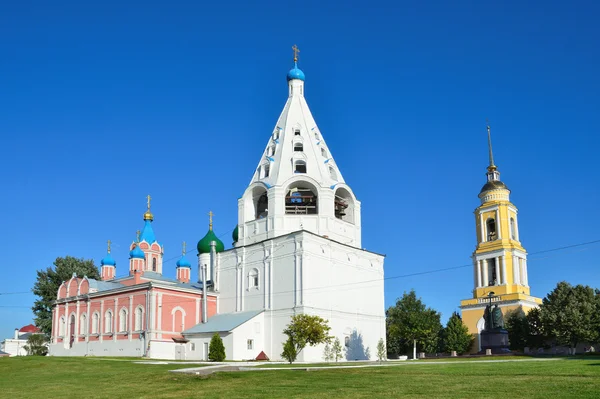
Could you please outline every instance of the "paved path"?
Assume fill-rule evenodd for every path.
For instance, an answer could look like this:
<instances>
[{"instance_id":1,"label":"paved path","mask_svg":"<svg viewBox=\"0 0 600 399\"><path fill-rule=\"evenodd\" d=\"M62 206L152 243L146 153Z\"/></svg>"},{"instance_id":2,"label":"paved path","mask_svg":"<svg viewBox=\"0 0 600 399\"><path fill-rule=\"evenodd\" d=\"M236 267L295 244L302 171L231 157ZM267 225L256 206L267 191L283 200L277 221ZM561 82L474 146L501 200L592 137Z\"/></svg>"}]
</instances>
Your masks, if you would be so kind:
<instances>
[{"instance_id":1,"label":"paved path","mask_svg":"<svg viewBox=\"0 0 600 399\"><path fill-rule=\"evenodd\" d=\"M260 367L255 362L229 363L225 363L197 368L188 368L173 370L169 371L176 373L183 373L199 375L208 375L216 372L233 371L274 371L283 370L312 371L334 369L349 369L375 367L389 367L404 366L452 364L479 363L495 363L518 362L552 361L565 360L561 358L530 358L532 359L480 360L465 360L443 361L390 361L382 363L373 362L372 364L352 365L312 366L305 366L299 365L295 367Z\"/></svg>"}]
</instances>

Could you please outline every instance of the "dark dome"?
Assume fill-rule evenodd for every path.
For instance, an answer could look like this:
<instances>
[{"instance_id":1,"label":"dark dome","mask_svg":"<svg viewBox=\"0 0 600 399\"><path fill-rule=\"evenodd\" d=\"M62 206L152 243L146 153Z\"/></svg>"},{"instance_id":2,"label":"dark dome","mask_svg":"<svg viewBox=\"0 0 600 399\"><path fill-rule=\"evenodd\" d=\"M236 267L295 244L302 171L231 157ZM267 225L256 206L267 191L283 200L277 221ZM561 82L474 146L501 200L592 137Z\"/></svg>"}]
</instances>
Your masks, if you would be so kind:
<instances>
[{"instance_id":1,"label":"dark dome","mask_svg":"<svg viewBox=\"0 0 600 399\"><path fill-rule=\"evenodd\" d=\"M492 181L488 181L482 188L480 192L481 193L492 190L497 189L504 189L509 190L507 186L502 182L498 180L494 180Z\"/></svg>"}]
</instances>

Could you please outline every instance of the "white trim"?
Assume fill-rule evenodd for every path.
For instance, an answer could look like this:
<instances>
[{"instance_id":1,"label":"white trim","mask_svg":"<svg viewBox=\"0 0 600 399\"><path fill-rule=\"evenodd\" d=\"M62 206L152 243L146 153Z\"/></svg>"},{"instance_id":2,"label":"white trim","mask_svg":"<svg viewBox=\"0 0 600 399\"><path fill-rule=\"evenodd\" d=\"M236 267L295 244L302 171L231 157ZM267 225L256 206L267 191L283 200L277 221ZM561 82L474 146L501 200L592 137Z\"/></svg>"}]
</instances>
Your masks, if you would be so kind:
<instances>
[{"instance_id":1,"label":"white trim","mask_svg":"<svg viewBox=\"0 0 600 399\"><path fill-rule=\"evenodd\" d=\"M185 320L186 314L185 310L181 307L177 306L173 308L171 313L172 317L172 323L171 328L173 332L177 332L182 333L185 329ZM175 313L179 311L180 311L182 315L181 323L182 323L181 327L181 331L177 331L175 324L175 318L176 320Z\"/></svg>"}]
</instances>

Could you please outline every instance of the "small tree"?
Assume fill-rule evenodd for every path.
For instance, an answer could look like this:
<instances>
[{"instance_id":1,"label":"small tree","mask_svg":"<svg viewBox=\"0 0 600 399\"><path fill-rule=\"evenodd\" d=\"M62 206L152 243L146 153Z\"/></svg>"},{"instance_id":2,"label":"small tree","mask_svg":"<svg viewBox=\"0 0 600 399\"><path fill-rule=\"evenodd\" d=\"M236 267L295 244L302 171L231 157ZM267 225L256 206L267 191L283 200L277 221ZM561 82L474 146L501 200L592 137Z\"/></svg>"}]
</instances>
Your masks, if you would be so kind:
<instances>
[{"instance_id":1,"label":"small tree","mask_svg":"<svg viewBox=\"0 0 600 399\"><path fill-rule=\"evenodd\" d=\"M340 338L336 338L333 344L332 349L332 354L333 360L337 361L336 362L343 357L343 352L341 343L339 339Z\"/></svg>"},{"instance_id":2,"label":"small tree","mask_svg":"<svg viewBox=\"0 0 600 399\"><path fill-rule=\"evenodd\" d=\"M287 341L284 343L283 350L281 356L285 359L291 364L297 359L297 354L296 346L293 342L291 337L288 337Z\"/></svg>"},{"instance_id":3,"label":"small tree","mask_svg":"<svg viewBox=\"0 0 600 399\"><path fill-rule=\"evenodd\" d=\"M325 345L323 353L323 359L327 362L331 362L329 361L333 360L333 355L332 348L329 342L328 341Z\"/></svg>"},{"instance_id":4,"label":"small tree","mask_svg":"<svg viewBox=\"0 0 600 399\"><path fill-rule=\"evenodd\" d=\"M505 328L508 332L508 336L511 350L523 350L528 345L527 343L529 339L529 324L526 316L521 308L507 312L505 319Z\"/></svg>"},{"instance_id":5,"label":"small tree","mask_svg":"<svg viewBox=\"0 0 600 399\"><path fill-rule=\"evenodd\" d=\"M312 346L328 342L330 338L328 334L330 330L327 320L323 319L318 316L303 314L298 314L291 317L291 322L283 332L288 338L284 345L283 357L292 363L297 357L300 352L308 345ZM291 346L294 346L294 351L291 351Z\"/></svg>"},{"instance_id":6,"label":"small tree","mask_svg":"<svg viewBox=\"0 0 600 399\"><path fill-rule=\"evenodd\" d=\"M212 337L209 346L209 353L208 358L212 361L224 361L226 357L225 348L222 340L218 333L215 333Z\"/></svg>"},{"instance_id":7,"label":"small tree","mask_svg":"<svg viewBox=\"0 0 600 399\"><path fill-rule=\"evenodd\" d=\"M447 325L442 334L445 351L450 352L455 351L459 353L464 353L470 350L473 343L473 336L469 333L468 328L463 322L460 316L457 312L454 312L448 321Z\"/></svg>"},{"instance_id":8,"label":"small tree","mask_svg":"<svg viewBox=\"0 0 600 399\"><path fill-rule=\"evenodd\" d=\"M48 351L46 337L42 334L32 334L27 338L27 343L24 347L28 355L41 356L46 356Z\"/></svg>"},{"instance_id":9,"label":"small tree","mask_svg":"<svg viewBox=\"0 0 600 399\"><path fill-rule=\"evenodd\" d=\"M383 339L381 337L377 345L377 355L378 361L382 362L380 361L386 360L386 347Z\"/></svg>"}]
</instances>

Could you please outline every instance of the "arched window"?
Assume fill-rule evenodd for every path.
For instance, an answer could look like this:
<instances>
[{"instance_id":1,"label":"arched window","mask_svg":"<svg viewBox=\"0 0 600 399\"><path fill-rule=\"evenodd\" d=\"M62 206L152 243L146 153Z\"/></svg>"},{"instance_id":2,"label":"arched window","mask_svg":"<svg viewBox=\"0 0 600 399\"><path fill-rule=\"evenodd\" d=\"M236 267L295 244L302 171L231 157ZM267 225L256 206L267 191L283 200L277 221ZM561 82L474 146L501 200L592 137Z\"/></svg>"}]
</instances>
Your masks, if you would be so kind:
<instances>
[{"instance_id":1,"label":"arched window","mask_svg":"<svg viewBox=\"0 0 600 399\"><path fill-rule=\"evenodd\" d=\"M274 155L275 151L275 146L269 146L267 150L267 156L269 156L270 157Z\"/></svg>"},{"instance_id":2,"label":"arched window","mask_svg":"<svg viewBox=\"0 0 600 399\"><path fill-rule=\"evenodd\" d=\"M273 140L278 140L279 138L279 129L276 129L273 133Z\"/></svg>"},{"instance_id":3,"label":"arched window","mask_svg":"<svg viewBox=\"0 0 600 399\"><path fill-rule=\"evenodd\" d=\"M266 178L269 176L270 170L270 165L267 161L267 163L262 164L259 170L259 178Z\"/></svg>"},{"instance_id":4,"label":"arched window","mask_svg":"<svg viewBox=\"0 0 600 399\"><path fill-rule=\"evenodd\" d=\"M141 331L143 327L143 308L141 307L137 307L135 313L135 326L134 330L137 331Z\"/></svg>"},{"instance_id":5,"label":"arched window","mask_svg":"<svg viewBox=\"0 0 600 399\"><path fill-rule=\"evenodd\" d=\"M316 131L314 131L314 135L316 140L319 140L318 132Z\"/></svg>"},{"instance_id":6,"label":"arched window","mask_svg":"<svg viewBox=\"0 0 600 399\"><path fill-rule=\"evenodd\" d=\"M84 312L80 317L80 326L79 331L80 335L87 335L88 331L86 330L88 329L87 322L87 316Z\"/></svg>"},{"instance_id":7,"label":"arched window","mask_svg":"<svg viewBox=\"0 0 600 399\"><path fill-rule=\"evenodd\" d=\"M338 178L337 179L337 174L335 170L331 165L329 168L329 172L330 176L333 180L337 180Z\"/></svg>"},{"instance_id":8,"label":"arched window","mask_svg":"<svg viewBox=\"0 0 600 399\"><path fill-rule=\"evenodd\" d=\"M185 328L185 313L182 308L178 306L174 310L173 308L172 314L173 320L172 318L173 326L173 331L178 332L182 332Z\"/></svg>"},{"instance_id":9,"label":"arched window","mask_svg":"<svg viewBox=\"0 0 600 399\"><path fill-rule=\"evenodd\" d=\"M307 173L307 166L306 161L302 160L295 160L294 163L294 173Z\"/></svg>"},{"instance_id":10,"label":"arched window","mask_svg":"<svg viewBox=\"0 0 600 399\"><path fill-rule=\"evenodd\" d=\"M499 283L499 276L497 276L496 271L496 260L495 258L491 258L487 260L488 274L488 280L489 280L487 285L490 286L498 285Z\"/></svg>"},{"instance_id":11,"label":"arched window","mask_svg":"<svg viewBox=\"0 0 600 399\"><path fill-rule=\"evenodd\" d=\"M299 129L295 129L294 131L294 135L296 136L300 136L301 134Z\"/></svg>"},{"instance_id":12,"label":"arched window","mask_svg":"<svg viewBox=\"0 0 600 399\"><path fill-rule=\"evenodd\" d=\"M260 196L257 201L256 206L256 213L255 217L256 219L260 219L264 218L268 216L268 196L265 190Z\"/></svg>"},{"instance_id":13,"label":"arched window","mask_svg":"<svg viewBox=\"0 0 600 399\"><path fill-rule=\"evenodd\" d=\"M317 192L315 188L311 188L307 183L300 182L295 186L290 188L285 197L285 208L286 214L318 214L318 203Z\"/></svg>"},{"instance_id":14,"label":"arched window","mask_svg":"<svg viewBox=\"0 0 600 399\"><path fill-rule=\"evenodd\" d=\"M153 258L152 265L152 271L154 271L154 273L157 269L157 259L155 258Z\"/></svg>"},{"instance_id":15,"label":"arched window","mask_svg":"<svg viewBox=\"0 0 600 399\"><path fill-rule=\"evenodd\" d=\"M96 311L93 315L92 320L92 334L98 334L99 332L99 315Z\"/></svg>"},{"instance_id":16,"label":"arched window","mask_svg":"<svg viewBox=\"0 0 600 399\"><path fill-rule=\"evenodd\" d=\"M66 320L64 316L63 315L60 319L59 324L59 335L60 337L64 337L65 335L65 326Z\"/></svg>"},{"instance_id":17,"label":"arched window","mask_svg":"<svg viewBox=\"0 0 600 399\"><path fill-rule=\"evenodd\" d=\"M124 308L120 310L119 317L119 332L123 332L127 331L127 323L128 313L126 309Z\"/></svg>"},{"instance_id":18,"label":"arched window","mask_svg":"<svg viewBox=\"0 0 600 399\"><path fill-rule=\"evenodd\" d=\"M107 310L105 314L105 333L112 333L113 331L113 314L111 310Z\"/></svg>"},{"instance_id":19,"label":"arched window","mask_svg":"<svg viewBox=\"0 0 600 399\"><path fill-rule=\"evenodd\" d=\"M74 314L70 316L69 331L69 344L71 348L75 339L75 333L76 319Z\"/></svg>"},{"instance_id":20,"label":"arched window","mask_svg":"<svg viewBox=\"0 0 600 399\"><path fill-rule=\"evenodd\" d=\"M248 277L248 288L259 288L259 273L258 269L254 268L249 272Z\"/></svg>"},{"instance_id":21,"label":"arched window","mask_svg":"<svg viewBox=\"0 0 600 399\"><path fill-rule=\"evenodd\" d=\"M486 222L487 234L487 241L492 241L497 239L496 228L496 224L495 219L491 218L488 218Z\"/></svg>"},{"instance_id":22,"label":"arched window","mask_svg":"<svg viewBox=\"0 0 600 399\"><path fill-rule=\"evenodd\" d=\"M342 220L350 223L354 223L354 202L353 197L348 190L343 187L336 189L334 199L334 209L335 217Z\"/></svg>"},{"instance_id":23,"label":"arched window","mask_svg":"<svg viewBox=\"0 0 600 399\"><path fill-rule=\"evenodd\" d=\"M301 143L295 143L294 146L294 152L303 152L303 144Z\"/></svg>"},{"instance_id":24,"label":"arched window","mask_svg":"<svg viewBox=\"0 0 600 399\"><path fill-rule=\"evenodd\" d=\"M321 155L325 158L327 158L327 150L326 152L325 148L321 147Z\"/></svg>"},{"instance_id":25,"label":"arched window","mask_svg":"<svg viewBox=\"0 0 600 399\"><path fill-rule=\"evenodd\" d=\"M516 231L515 221L514 218L511 217L510 220L510 227L511 237L513 240L517 240Z\"/></svg>"}]
</instances>

